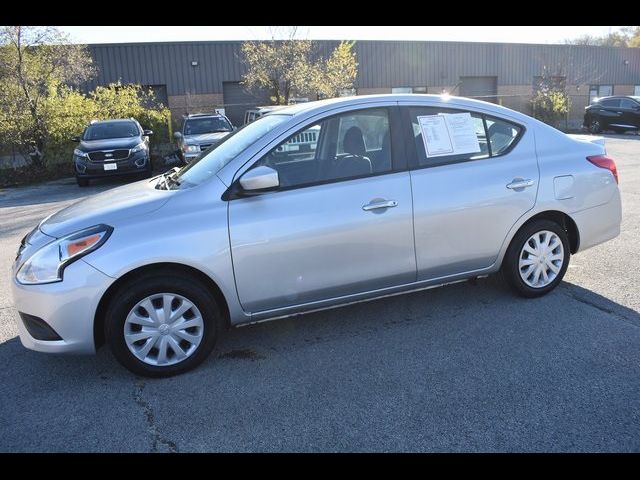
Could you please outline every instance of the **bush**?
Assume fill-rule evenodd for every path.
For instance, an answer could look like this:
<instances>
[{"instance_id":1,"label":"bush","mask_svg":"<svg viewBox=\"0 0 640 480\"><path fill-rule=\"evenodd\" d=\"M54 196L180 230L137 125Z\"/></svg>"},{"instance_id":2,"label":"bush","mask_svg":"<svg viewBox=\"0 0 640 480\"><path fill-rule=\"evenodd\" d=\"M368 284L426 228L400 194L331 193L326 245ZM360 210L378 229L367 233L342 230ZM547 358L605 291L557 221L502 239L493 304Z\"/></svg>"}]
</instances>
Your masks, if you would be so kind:
<instances>
[{"instance_id":1,"label":"bush","mask_svg":"<svg viewBox=\"0 0 640 480\"><path fill-rule=\"evenodd\" d=\"M50 86L48 94L42 98L42 123L46 132L46 139L42 157L45 161L42 174L46 175L53 164L70 163L74 144L70 139L81 134L86 125L92 120L103 120L115 118L134 118L139 121L143 128L154 130L154 136L151 142L152 154L156 153L154 148L160 144L170 142L171 132L170 111L162 105L156 105L153 94L144 90L140 85L124 85L117 83L106 86L100 86L87 95L64 85ZM10 130L22 121L20 128L24 130L24 122L31 121L30 117L19 119L8 117L4 111L4 121L0 121L0 138L17 138ZM27 155L29 152L29 145L15 145ZM24 171L32 171L34 177L40 177L40 173L28 168Z\"/></svg>"},{"instance_id":2,"label":"bush","mask_svg":"<svg viewBox=\"0 0 640 480\"><path fill-rule=\"evenodd\" d=\"M534 117L546 123L558 128L565 119L570 109L570 98L564 90L553 88L542 87L534 93L531 100Z\"/></svg>"}]
</instances>

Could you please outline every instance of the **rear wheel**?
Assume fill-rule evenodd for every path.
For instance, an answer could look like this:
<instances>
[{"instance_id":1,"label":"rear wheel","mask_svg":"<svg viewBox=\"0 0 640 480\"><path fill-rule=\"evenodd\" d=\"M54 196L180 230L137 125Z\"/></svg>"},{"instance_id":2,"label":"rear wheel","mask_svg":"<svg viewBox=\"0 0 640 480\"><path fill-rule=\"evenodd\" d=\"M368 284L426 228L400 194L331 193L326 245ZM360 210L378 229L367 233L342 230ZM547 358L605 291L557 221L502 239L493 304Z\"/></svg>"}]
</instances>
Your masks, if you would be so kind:
<instances>
[{"instance_id":1,"label":"rear wheel","mask_svg":"<svg viewBox=\"0 0 640 480\"><path fill-rule=\"evenodd\" d=\"M89 180L88 178L84 178L76 177L76 179L78 186L83 187L85 187L89 185Z\"/></svg>"},{"instance_id":2,"label":"rear wheel","mask_svg":"<svg viewBox=\"0 0 640 480\"><path fill-rule=\"evenodd\" d=\"M603 132L602 131L602 126L600 122L601 121L596 118L592 118L589 125L589 130L590 132L595 134Z\"/></svg>"},{"instance_id":3,"label":"rear wheel","mask_svg":"<svg viewBox=\"0 0 640 480\"><path fill-rule=\"evenodd\" d=\"M508 249L503 262L502 272L504 277L515 292L525 297L536 297L544 295L552 290L562 281L569 263L570 255L570 248L567 234L561 226L551 220L537 220L525 226L514 237Z\"/></svg>"},{"instance_id":4,"label":"rear wheel","mask_svg":"<svg viewBox=\"0 0 640 480\"><path fill-rule=\"evenodd\" d=\"M164 377L183 373L195 367L205 360L214 347L222 322L220 310L209 291L196 279L184 274L158 273L143 276L123 285L114 296L105 316L105 337L116 359L134 374L151 377Z\"/></svg>"}]
</instances>

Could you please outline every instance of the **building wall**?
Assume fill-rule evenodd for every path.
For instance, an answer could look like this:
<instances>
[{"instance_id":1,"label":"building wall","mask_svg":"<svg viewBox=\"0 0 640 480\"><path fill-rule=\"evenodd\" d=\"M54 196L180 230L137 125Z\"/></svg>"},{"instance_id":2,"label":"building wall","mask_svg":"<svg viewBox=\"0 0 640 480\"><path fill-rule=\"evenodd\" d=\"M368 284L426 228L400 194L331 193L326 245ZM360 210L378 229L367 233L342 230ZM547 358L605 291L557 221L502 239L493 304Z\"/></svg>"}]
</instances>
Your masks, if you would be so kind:
<instances>
[{"instance_id":1,"label":"building wall","mask_svg":"<svg viewBox=\"0 0 640 480\"><path fill-rule=\"evenodd\" d=\"M449 42L389 41L358 41L354 46L359 62L356 84L357 89L446 85L455 85L463 76L498 76L498 85L527 85L546 68L549 72L566 76L567 83L579 85L593 83L631 85L640 83L640 49L570 45L547 45ZM84 86L89 89L98 85L120 80L125 83L135 82L147 85L167 85L167 95L222 93L222 82L240 80L245 68L241 58L240 41L228 42L184 42L90 45L89 49L98 68L98 76ZM326 58L338 41L317 41L317 53Z\"/></svg>"},{"instance_id":2,"label":"building wall","mask_svg":"<svg viewBox=\"0 0 640 480\"><path fill-rule=\"evenodd\" d=\"M529 103L535 77L541 75L545 67L548 74L564 77L572 103L568 125L579 127L588 98L590 84L614 84L614 95L629 95L634 93L634 85L640 85L640 49L570 45L549 45L442 42L394 41L358 41L354 46L359 63L355 87L358 95L390 93L393 87L427 87L428 93L440 93L444 90L458 95L461 77L497 76L497 102L507 107L531 114ZM240 51L241 41L228 42L185 42L89 45L90 50L98 69L98 76L83 87L90 90L97 85L120 81L124 83L165 86L173 118L179 120L185 111L206 110L224 106L223 83L240 81L245 70ZM317 54L326 58L339 42L335 41L316 41Z\"/></svg>"},{"instance_id":3,"label":"building wall","mask_svg":"<svg viewBox=\"0 0 640 480\"><path fill-rule=\"evenodd\" d=\"M184 114L189 113L208 112L212 111L217 107L221 107L224 102L222 93L217 93L213 94L200 94L178 95L168 95L168 107L171 111L173 122L177 125Z\"/></svg>"}]
</instances>

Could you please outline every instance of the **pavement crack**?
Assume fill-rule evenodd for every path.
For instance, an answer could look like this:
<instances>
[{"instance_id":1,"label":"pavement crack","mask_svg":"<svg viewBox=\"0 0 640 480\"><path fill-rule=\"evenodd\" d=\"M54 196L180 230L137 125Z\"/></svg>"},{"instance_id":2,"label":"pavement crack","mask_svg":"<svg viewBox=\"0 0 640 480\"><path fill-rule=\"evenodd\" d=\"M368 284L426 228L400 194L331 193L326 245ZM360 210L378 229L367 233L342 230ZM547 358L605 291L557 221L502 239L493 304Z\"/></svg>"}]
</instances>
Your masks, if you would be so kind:
<instances>
[{"instance_id":1,"label":"pavement crack","mask_svg":"<svg viewBox=\"0 0 640 480\"><path fill-rule=\"evenodd\" d=\"M613 316L623 321L636 327L640 327L638 321L623 314L613 309L606 307L595 302L582 297L575 293L568 291L568 295L575 300L598 310Z\"/></svg>"},{"instance_id":2,"label":"pavement crack","mask_svg":"<svg viewBox=\"0 0 640 480\"><path fill-rule=\"evenodd\" d=\"M140 379L135 382L135 389L133 394L136 404L142 409L145 416L148 431L152 439L151 453L161 452L178 453L179 451L177 445L172 441L163 436L156 425L154 412L150 404L143 396L143 392L145 387L145 382Z\"/></svg>"}]
</instances>

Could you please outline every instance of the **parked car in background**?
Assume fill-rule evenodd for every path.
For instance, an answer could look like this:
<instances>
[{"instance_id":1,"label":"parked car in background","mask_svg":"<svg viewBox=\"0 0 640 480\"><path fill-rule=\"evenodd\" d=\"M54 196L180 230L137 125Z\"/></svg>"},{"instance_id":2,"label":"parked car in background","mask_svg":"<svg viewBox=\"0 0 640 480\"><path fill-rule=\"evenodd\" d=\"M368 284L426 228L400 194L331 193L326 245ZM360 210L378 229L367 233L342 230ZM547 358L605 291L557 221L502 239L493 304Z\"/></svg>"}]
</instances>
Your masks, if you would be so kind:
<instances>
[{"instance_id":1,"label":"parked car in background","mask_svg":"<svg viewBox=\"0 0 640 480\"><path fill-rule=\"evenodd\" d=\"M597 99L594 103L586 107L583 124L591 133L599 133L606 130L611 130L622 133L626 131L633 130L640 132L640 97L636 96L610 96Z\"/></svg>"},{"instance_id":2,"label":"parked car in background","mask_svg":"<svg viewBox=\"0 0 640 480\"><path fill-rule=\"evenodd\" d=\"M244 118L244 125L250 123L267 114L278 110L287 107L286 105L275 105L271 106L262 106L246 110Z\"/></svg>"},{"instance_id":3,"label":"parked car in background","mask_svg":"<svg viewBox=\"0 0 640 480\"><path fill-rule=\"evenodd\" d=\"M207 357L224 328L417 290L501 272L514 291L525 297L542 297L560 284L572 255L618 236L620 230L621 206L616 166L600 141L584 135L574 138L528 116L491 103L457 97L410 94L339 98L296 105L265 115L224 138L221 143L182 169L92 196L45 219L22 241L14 264L12 288L21 341L27 348L50 353L93 353L105 340L120 363L138 375L170 376L193 368ZM312 131L314 146L303 152L285 146Z\"/></svg>"},{"instance_id":4,"label":"parked car in background","mask_svg":"<svg viewBox=\"0 0 640 480\"><path fill-rule=\"evenodd\" d=\"M215 112L213 113L202 113L190 114L183 117L180 130L174 133L175 138L178 146L178 155L183 164L187 164L199 156L201 152L218 143L234 129L227 117L219 113Z\"/></svg>"},{"instance_id":5,"label":"parked car in background","mask_svg":"<svg viewBox=\"0 0 640 480\"><path fill-rule=\"evenodd\" d=\"M152 174L152 165L149 150L149 136L153 135L152 130L144 130L135 119L113 119L115 120L94 121L86 128L80 137L75 137L71 140L79 143L73 153L73 157L76 179L79 186L83 187L88 185L91 179L112 176L138 174L149 178Z\"/></svg>"}]
</instances>

